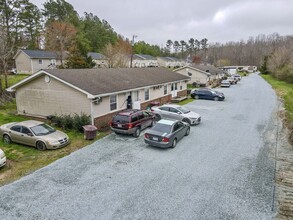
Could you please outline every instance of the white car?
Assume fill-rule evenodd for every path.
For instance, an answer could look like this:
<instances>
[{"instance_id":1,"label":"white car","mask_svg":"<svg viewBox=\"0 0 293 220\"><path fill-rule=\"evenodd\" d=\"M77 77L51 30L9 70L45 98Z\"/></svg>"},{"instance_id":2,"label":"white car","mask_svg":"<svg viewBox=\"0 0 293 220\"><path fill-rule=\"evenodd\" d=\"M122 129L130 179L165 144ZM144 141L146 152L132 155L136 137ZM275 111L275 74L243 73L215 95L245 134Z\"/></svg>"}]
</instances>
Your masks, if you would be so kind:
<instances>
[{"instance_id":1,"label":"white car","mask_svg":"<svg viewBox=\"0 0 293 220\"><path fill-rule=\"evenodd\" d=\"M7 165L6 164L6 157L3 151L0 149L0 167Z\"/></svg>"},{"instance_id":2,"label":"white car","mask_svg":"<svg viewBox=\"0 0 293 220\"><path fill-rule=\"evenodd\" d=\"M165 119L172 119L179 120L185 122L186 122L191 125L199 124L201 121L201 116L198 114L189 110L186 108L179 105L171 104L164 104L166 105L159 106L155 106L151 107L151 111L155 114L156 118L156 120Z\"/></svg>"},{"instance_id":3,"label":"white car","mask_svg":"<svg viewBox=\"0 0 293 220\"><path fill-rule=\"evenodd\" d=\"M230 83L228 80L222 80L221 83L221 85L219 86L224 87L230 87L231 84Z\"/></svg>"}]
</instances>

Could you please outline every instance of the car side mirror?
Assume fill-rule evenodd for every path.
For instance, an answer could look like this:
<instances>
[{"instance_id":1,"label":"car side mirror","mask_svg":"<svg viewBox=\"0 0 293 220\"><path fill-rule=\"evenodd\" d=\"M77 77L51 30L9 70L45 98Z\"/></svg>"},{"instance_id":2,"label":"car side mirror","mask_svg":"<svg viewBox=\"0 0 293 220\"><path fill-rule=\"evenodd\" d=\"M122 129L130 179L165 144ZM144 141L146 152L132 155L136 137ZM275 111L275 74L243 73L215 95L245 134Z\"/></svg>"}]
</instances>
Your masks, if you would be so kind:
<instances>
[{"instance_id":1,"label":"car side mirror","mask_svg":"<svg viewBox=\"0 0 293 220\"><path fill-rule=\"evenodd\" d=\"M182 113L178 111L177 114L182 114Z\"/></svg>"},{"instance_id":2,"label":"car side mirror","mask_svg":"<svg viewBox=\"0 0 293 220\"><path fill-rule=\"evenodd\" d=\"M34 135L31 133L27 133L28 136L32 137Z\"/></svg>"}]
</instances>

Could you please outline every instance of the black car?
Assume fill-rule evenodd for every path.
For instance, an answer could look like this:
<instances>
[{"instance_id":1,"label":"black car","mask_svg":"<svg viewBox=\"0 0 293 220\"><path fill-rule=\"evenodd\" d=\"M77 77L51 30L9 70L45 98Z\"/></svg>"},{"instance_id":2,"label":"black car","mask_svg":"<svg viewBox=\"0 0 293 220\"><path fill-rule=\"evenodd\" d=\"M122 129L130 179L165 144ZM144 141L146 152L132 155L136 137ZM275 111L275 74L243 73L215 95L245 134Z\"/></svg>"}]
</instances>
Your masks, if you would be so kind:
<instances>
[{"instance_id":1,"label":"black car","mask_svg":"<svg viewBox=\"0 0 293 220\"><path fill-rule=\"evenodd\" d=\"M221 101L225 99L225 97L223 93L210 89L206 88L201 89L193 90L190 94L192 98L197 99L204 99L218 101L220 100Z\"/></svg>"},{"instance_id":2,"label":"black car","mask_svg":"<svg viewBox=\"0 0 293 220\"><path fill-rule=\"evenodd\" d=\"M155 147L166 148L172 147L173 148L176 146L177 142L185 136L188 136L190 132L190 125L187 123L176 120L169 120L163 119L159 121L154 125L154 126L146 131L144 141L148 144Z\"/></svg>"},{"instance_id":3,"label":"black car","mask_svg":"<svg viewBox=\"0 0 293 220\"><path fill-rule=\"evenodd\" d=\"M142 130L148 127L152 127L154 122L155 118L154 114L145 110L128 109L123 111L122 111L115 115L109 123L111 130L115 132L117 134L130 134L134 136L135 137L139 137L141 130Z\"/></svg>"}]
</instances>

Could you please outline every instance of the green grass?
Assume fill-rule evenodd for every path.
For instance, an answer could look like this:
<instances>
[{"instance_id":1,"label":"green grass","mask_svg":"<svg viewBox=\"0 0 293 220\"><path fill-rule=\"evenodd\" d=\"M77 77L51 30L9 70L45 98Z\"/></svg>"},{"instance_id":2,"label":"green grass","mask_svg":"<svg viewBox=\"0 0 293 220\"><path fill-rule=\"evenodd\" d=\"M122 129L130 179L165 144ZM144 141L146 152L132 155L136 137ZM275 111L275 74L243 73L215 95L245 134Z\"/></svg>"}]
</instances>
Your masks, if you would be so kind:
<instances>
[{"instance_id":1,"label":"green grass","mask_svg":"<svg viewBox=\"0 0 293 220\"><path fill-rule=\"evenodd\" d=\"M188 98L176 104L180 105L184 105L189 103L195 101L195 100L191 98Z\"/></svg>"},{"instance_id":2,"label":"green grass","mask_svg":"<svg viewBox=\"0 0 293 220\"><path fill-rule=\"evenodd\" d=\"M18 74L16 75L10 75L6 76L8 77L8 87L9 87L28 77L30 75L26 74ZM5 80L4 75L2 75L0 76L2 80L2 88L6 87L4 86L5 84Z\"/></svg>"},{"instance_id":3,"label":"green grass","mask_svg":"<svg viewBox=\"0 0 293 220\"><path fill-rule=\"evenodd\" d=\"M283 81L280 81L274 78L270 75L260 75L271 85L278 95L280 97L284 100L284 106L286 110L286 114L285 123L291 131L291 135L289 138L292 144L293 142L293 84L290 84Z\"/></svg>"}]
</instances>

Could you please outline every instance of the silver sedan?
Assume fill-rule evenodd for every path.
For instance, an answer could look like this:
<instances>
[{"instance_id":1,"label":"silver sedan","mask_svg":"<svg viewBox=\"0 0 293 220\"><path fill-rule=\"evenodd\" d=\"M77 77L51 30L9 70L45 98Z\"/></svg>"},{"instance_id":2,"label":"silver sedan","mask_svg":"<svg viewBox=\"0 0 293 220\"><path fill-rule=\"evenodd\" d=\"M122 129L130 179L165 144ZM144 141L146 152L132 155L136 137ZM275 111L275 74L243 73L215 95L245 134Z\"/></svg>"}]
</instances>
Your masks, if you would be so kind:
<instances>
[{"instance_id":1,"label":"silver sedan","mask_svg":"<svg viewBox=\"0 0 293 220\"><path fill-rule=\"evenodd\" d=\"M182 121L187 123L191 125L195 125L200 123L201 121L201 116L198 114L194 112L193 112L186 108L179 105L171 104L164 104L166 105L159 106L155 106L151 107L151 110L155 115L157 119L157 120L164 119L173 119Z\"/></svg>"}]
</instances>

